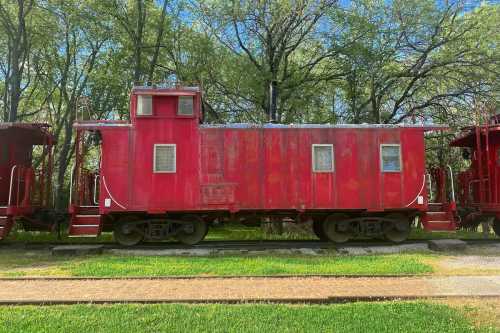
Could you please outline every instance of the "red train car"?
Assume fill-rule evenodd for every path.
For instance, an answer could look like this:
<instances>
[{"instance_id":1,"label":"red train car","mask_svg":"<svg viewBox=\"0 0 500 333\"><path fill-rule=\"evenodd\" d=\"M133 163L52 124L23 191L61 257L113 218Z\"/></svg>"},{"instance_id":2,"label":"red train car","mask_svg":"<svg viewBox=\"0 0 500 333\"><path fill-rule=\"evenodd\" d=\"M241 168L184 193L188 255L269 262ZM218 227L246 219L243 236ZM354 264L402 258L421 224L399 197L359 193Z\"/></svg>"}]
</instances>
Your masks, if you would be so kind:
<instances>
[{"instance_id":1,"label":"red train car","mask_svg":"<svg viewBox=\"0 0 500 333\"><path fill-rule=\"evenodd\" d=\"M53 218L50 207L52 166L52 148L55 142L53 137L48 130L49 126L45 124L29 123L0 123L0 240L6 237L16 221L22 222L25 229L30 230L49 230L53 224ZM38 153L36 162L34 160L34 153Z\"/></svg>"},{"instance_id":2,"label":"red train car","mask_svg":"<svg viewBox=\"0 0 500 333\"><path fill-rule=\"evenodd\" d=\"M440 206L429 213L426 182L424 132L441 128L433 126L385 125L250 125L246 124L216 125L200 124L201 110L201 93L198 88L133 88L130 101L130 122L101 121L79 122L74 125L77 131L77 160L72 180L70 236L96 236L103 230L113 230L117 241L131 246L145 239L161 239L173 237L187 244L199 242L207 233L207 223L217 218L250 223L287 218L299 222L314 220L314 232L321 238L341 243L358 236L383 237L400 242L407 238L412 220L417 216L423 217L425 226L432 230L432 224L446 222L446 228L455 228L448 214L452 205ZM86 170L84 142L89 132L100 139L101 158L98 170Z\"/></svg>"},{"instance_id":3,"label":"red train car","mask_svg":"<svg viewBox=\"0 0 500 333\"><path fill-rule=\"evenodd\" d=\"M477 126L467 127L462 130L462 135L452 142L450 146L457 147L462 147L464 158L470 161L470 165L467 170L459 174L459 200L462 218L461 225L465 227L470 226L477 226L480 221L491 220L496 234L500 237L500 125L498 121L500 117L496 116L491 119L490 124L482 126Z\"/></svg>"}]
</instances>

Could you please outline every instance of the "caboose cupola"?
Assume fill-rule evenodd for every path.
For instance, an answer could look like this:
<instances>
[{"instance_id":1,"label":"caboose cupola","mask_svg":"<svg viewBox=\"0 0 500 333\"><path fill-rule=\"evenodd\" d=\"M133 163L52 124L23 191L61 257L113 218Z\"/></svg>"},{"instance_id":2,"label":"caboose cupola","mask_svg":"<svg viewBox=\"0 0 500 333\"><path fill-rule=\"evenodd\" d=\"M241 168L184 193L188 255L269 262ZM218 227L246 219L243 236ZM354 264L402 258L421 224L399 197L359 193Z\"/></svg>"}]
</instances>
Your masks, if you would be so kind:
<instances>
[{"instance_id":1,"label":"caboose cupola","mask_svg":"<svg viewBox=\"0 0 500 333\"><path fill-rule=\"evenodd\" d=\"M151 119L165 118L178 119L198 120L200 116L200 108L201 102L199 87L165 88L136 87L132 90L131 99L131 103L130 114L132 122Z\"/></svg>"}]
</instances>

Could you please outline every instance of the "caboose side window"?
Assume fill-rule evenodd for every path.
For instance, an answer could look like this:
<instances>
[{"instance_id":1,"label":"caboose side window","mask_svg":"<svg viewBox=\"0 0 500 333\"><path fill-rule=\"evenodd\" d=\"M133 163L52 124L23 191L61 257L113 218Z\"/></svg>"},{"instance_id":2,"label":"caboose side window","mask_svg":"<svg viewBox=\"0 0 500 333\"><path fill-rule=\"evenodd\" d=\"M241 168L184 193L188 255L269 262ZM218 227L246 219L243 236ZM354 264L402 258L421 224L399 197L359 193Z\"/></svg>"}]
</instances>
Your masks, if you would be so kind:
<instances>
[{"instance_id":1,"label":"caboose side window","mask_svg":"<svg viewBox=\"0 0 500 333\"><path fill-rule=\"evenodd\" d=\"M153 163L154 169L154 173L176 173L176 144L154 144L154 159Z\"/></svg>"},{"instance_id":2,"label":"caboose side window","mask_svg":"<svg viewBox=\"0 0 500 333\"><path fill-rule=\"evenodd\" d=\"M401 161L400 144L382 144L380 149L381 157L381 168L382 172L401 172Z\"/></svg>"},{"instance_id":3,"label":"caboose side window","mask_svg":"<svg viewBox=\"0 0 500 333\"><path fill-rule=\"evenodd\" d=\"M138 95L137 100L137 116L149 116L153 114L152 101L152 96L146 95Z\"/></svg>"},{"instance_id":4,"label":"caboose side window","mask_svg":"<svg viewBox=\"0 0 500 333\"><path fill-rule=\"evenodd\" d=\"M193 114L193 97L191 96L179 96L178 99L178 110L177 114L183 116L192 116Z\"/></svg>"},{"instance_id":5,"label":"caboose side window","mask_svg":"<svg viewBox=\"0 0 500 333\"><path fill-rule=\"evenodd\" d=\"M334 153L332 144L312 144L312 162L313 172L334 172Z\"/></svg>"}]
</instances>

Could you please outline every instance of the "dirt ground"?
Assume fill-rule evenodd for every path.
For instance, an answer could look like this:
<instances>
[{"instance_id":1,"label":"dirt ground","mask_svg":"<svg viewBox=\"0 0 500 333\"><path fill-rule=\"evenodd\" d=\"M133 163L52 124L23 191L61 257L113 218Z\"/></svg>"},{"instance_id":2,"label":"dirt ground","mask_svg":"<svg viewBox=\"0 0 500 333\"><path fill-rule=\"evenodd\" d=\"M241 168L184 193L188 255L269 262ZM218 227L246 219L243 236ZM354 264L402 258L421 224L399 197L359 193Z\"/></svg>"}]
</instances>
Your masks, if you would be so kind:
<instances>
[{"instance_id":1,"label":"dirt ground","mask_svg":"<svg viewBox=\"0 0 500 333\"><path fill-rule=\"evenodd\" d=\"M10 280L0 280L0 301L9 302L45 301L50 302L68 301L73 302L112 301L232 301L259 300L309 300L325 301L340 298L376 298L466 296L500 296L500 275L494 276L451 276L387 278L324 278L320 277L284 278L241 278L145 279L107 279L101 280L67 279L46 280L40 279Z\"/></svg>"},{"instance_id":2,"label":"dirt ground","mask_svg":"<svg viewBox=\"0 0 500 333\"><path fill-rule=\"evenodd\" d=\"M457 255L444 258L440 260L429 262L434 267L436 274L442 274L467 275L476 274L481 275L500 274L500 257L497 252L496 255Z\"/></svg>"},{"instance_id":3,"label":"dirt ground","mask_svg":"<svg viewBox=\"0 0 500 333\"><path fill-rule=\"evenodd\" d=\"M496 329L500 329L500 297L496 298L450 298L435 300L435 302L448 305L459 310L461 312L477 327Z\"/></svg>"}]
</instances>

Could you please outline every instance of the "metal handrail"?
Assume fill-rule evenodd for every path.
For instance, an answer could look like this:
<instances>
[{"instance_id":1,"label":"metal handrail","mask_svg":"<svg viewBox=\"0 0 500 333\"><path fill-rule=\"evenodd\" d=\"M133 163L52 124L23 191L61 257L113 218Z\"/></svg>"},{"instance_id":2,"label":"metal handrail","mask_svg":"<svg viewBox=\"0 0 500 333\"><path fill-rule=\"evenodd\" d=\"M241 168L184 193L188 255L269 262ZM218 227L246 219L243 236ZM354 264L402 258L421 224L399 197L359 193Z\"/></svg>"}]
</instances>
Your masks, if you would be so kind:
<instances>
[{"instance_id":1,"label":"metal handrail","mask_svg":"<svg viewBox=\"0 0 500 333\"><path fill-rule=\"evenodd\" d=\"M15 169L19 166L18 165L14 165L11 169L10 183L9 192L8 202L8 206L11 206L12 192L13 187L14 173Z\"/></svg>"},{"instance_id":2,"label":"metal handrail","mask_svg":"<svg viewBox=\"0 0 500 333\"><path fill-rule=\"evenodd\" d=\"M432 185L432 179L430 173L427 173L426 175L428 178L429 194L429 202L433 200Z\"/></svg>"},{"instance_id":3,"label":"metal handrail","mask_svg":"<svg viewBox=\"0 0 500 333\"><path fill-rule=\"evenodd\" d=\"M74 165L71 172L70 176L70 180L69 197L69 205L73 204L72 203L72 195L73 183L73 179L76 166L77 165Z\"/></svg>"},{"instance_id":4,"label":"metal handrail","mask_svg":"<svg viewBox=\"0 0 500 333\"><path fill-rule=\"evenodd\" d=\"M453 172L451 167L448 163L447 167L449 171L450 175L450 179L451 191L452 201L455 202L455 196L454 185Z\"/></svg>"},{"instance_id":5,"label":"metal handrail","mask_svg":"<svg viewBox=\"0 0 500 333\"><path fill-rule=\"evenodd\" d=\"M97 179L101 176L98 174L97 173L94 177L94 185L93 202L96 206L97 205L99 204L96 197L97 197Z\"/></svg>"}]
</instances>

